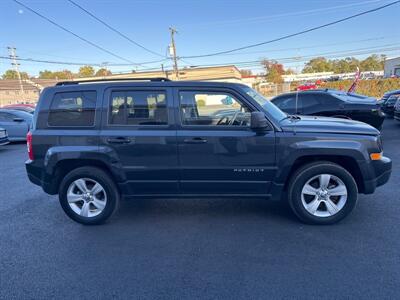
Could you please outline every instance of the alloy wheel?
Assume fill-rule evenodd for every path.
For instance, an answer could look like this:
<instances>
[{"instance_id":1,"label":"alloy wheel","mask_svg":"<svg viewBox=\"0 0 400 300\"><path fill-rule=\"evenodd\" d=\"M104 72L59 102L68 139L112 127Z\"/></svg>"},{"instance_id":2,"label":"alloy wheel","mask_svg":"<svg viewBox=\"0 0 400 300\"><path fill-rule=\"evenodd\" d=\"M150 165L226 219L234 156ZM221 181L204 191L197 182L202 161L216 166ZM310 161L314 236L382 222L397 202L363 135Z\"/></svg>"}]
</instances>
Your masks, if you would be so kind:
<instances>
[{"instance_id":1,"label":"alloy wheel","mask_svg":"<svg viewBox=\"0 0 400 300\"><path fill-rule=\"evenodd\" d=\"M346 186L341 179L336 176L329 174L322 174L315 176L308 180L303 187L301 195L302 204L307 211L314 216L319 217L330 217L335 215L341 211L346 204L348 192Z\"/></svg>"},{"instance_id":2,"label":"alloy wheel","mask_svg":"<svg viewBox=\"0 0 400 300\"><path fill-rule=\"evenodd\" d=\"M89 218L94 217L100 214L104 209L106 205L107 201L107 195L102 185L96 181L92 179L86 178L81 178L72 182L68 188L67 193L67 200L70 207L74 212L80 216Z\"/></svg>"}]
</instances>

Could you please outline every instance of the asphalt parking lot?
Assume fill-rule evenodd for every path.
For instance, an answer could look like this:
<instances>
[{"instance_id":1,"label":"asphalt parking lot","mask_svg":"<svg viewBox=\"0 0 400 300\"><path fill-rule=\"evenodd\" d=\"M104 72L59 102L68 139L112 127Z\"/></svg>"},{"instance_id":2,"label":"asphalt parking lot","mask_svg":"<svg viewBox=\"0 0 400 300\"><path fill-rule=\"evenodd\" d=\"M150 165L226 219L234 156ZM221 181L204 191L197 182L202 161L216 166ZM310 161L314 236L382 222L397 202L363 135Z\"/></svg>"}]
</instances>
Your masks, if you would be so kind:
<instances>
[{"instance_id":1,"label":"asphalt parking lot","mask_svg":"<svg viewBox=\"0 0 400 300\"><path fill-rule=\"evenodd\" d=\"M0 148L0 299L75 298L194 299L245 299L290 298L302 299L365 298L395 299L400 295L400 123L393 120L386 120L383 131L385 154L393 159L393 173L390 182L372 195L361 195L355 211L341 223L331 226L309 226L301 224L283 204L259 200L184 200L140 200L122 203L120 210L108 224L101 226L82 226L65 217L56 197L47 195L28 181L24 167L26 156L26 144L13 144Z\"/></svg>"}]
</instances>

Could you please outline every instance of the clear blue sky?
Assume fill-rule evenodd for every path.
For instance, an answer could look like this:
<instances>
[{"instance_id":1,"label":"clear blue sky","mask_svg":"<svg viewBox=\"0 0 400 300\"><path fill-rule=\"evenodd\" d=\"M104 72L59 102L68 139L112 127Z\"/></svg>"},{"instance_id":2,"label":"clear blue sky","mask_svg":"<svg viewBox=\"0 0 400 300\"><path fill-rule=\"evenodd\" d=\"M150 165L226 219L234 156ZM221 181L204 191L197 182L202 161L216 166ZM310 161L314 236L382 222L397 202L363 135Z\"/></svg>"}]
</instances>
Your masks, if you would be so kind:
<instances>
[{"instance_id":1,"label":"clear blue sky","mask_svg":"<svg viewBox=\"0 0 400 300\"><path fill-rule=\"evenodd\" d=\"M178 56L187 56L225 50L271 39L341 18L391 2L390 0L272 0L266 1L248 0L74 0L79 4L134 40L155 51L164 54L170 41L168 28L172 25L179 31L176 37ZM342 56L353 50L357 53L377 49L377 54L385 53L389 56L400 56L400 3L389 8L330 27L286 40L228 55L205 58L187 59L179 62L180 66L225 63L257 60L264 57L275 59L297 57L298 61L285 63L285 66L300 70L304 60L309 56L324 54L334 57ZM119 64L124 62L97 49L64 32L10 0L0 0L0 56L8 55L6 46L16 46L19 57L60 61L94 63L110 62ZM65 0L19 0L72 31L113 52L134 62L154 61L159 58L131 44L105 27ZM80 67L27 62L21 62L20 69L36 76L43 69L55 70L70 69L75 71ZM10 67L10 61L0 59L0 74ZM114 72L132 70L133 66L118 66L109 68ZM248 64L246 67L258 71L256 64ZM159 66L160 62L145 65L150 68ZM172 63L168 61L164 64L168 66Z\"/></svg>"}]
</instances>

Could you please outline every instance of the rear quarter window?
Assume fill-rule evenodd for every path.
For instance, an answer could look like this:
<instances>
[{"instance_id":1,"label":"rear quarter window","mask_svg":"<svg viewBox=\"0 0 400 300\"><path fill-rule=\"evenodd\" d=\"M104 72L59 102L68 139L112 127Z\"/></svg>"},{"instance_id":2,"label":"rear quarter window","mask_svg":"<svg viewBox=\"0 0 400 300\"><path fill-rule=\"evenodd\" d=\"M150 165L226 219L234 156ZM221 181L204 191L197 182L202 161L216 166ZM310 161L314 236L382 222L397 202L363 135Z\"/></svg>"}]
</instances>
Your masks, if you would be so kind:
<instances>
[{"instance_id":1,"label":"rear quarter window","mask_svg":"<svg viewBox=\"0 0 400 300\"><path fill-rule=\"evenodd\" d=\"M78 92L60 92L55 94L52 100L50 107L48 119L48 124L49 126L86 127L94 126L95 111L97 94L95 91L80 91Z\"/></svg>"}]
</instances>

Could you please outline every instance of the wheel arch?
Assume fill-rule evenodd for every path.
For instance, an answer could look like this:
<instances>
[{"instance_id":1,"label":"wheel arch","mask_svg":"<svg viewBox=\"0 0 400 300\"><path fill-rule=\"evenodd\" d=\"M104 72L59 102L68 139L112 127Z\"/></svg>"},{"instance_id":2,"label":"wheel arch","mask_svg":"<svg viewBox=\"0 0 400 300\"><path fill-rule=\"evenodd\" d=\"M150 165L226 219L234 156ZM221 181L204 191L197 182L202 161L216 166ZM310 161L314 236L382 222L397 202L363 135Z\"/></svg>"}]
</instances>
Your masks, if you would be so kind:
<instances>
[{"instance_id":1,"label":"wheel arch","mask_svg":"<svg viewBox=\"0 0 400 300\"><path fill-rule=\"evenodd\" d=\"M363 193L365 189L363 177L362 173L359 166L357 162L354 158L348 156L336 155L308 155L302 156L297 158L292 165L285 180L284 185L284 189L286 192L291 178L294 173L300 168L308 164L309 164L321 161L322 162L329 162L334 163L342 167L352 175L357 185L358 191L361 193Z\"/></svg>"},{"instance_id":2,"label":"wheel arch","mask_svg":"<svg viewBox=\"0 0 400 300\"><path fill-rule=\"evenodd\" d=\"M120 182L125 182L126 177L122 170L119 160L118 160L108 152L101 152L97 146L79 147L73 146L71 147L57 147L51 148L47 151L44 162L45 172L44 176L45 180L44 181L48 183L46 189L49 194L57 194L59 186L63 177L76 168L87 166L91 166L99 168L106 172L117 185Z\"/></svg>"}]
</instances>

